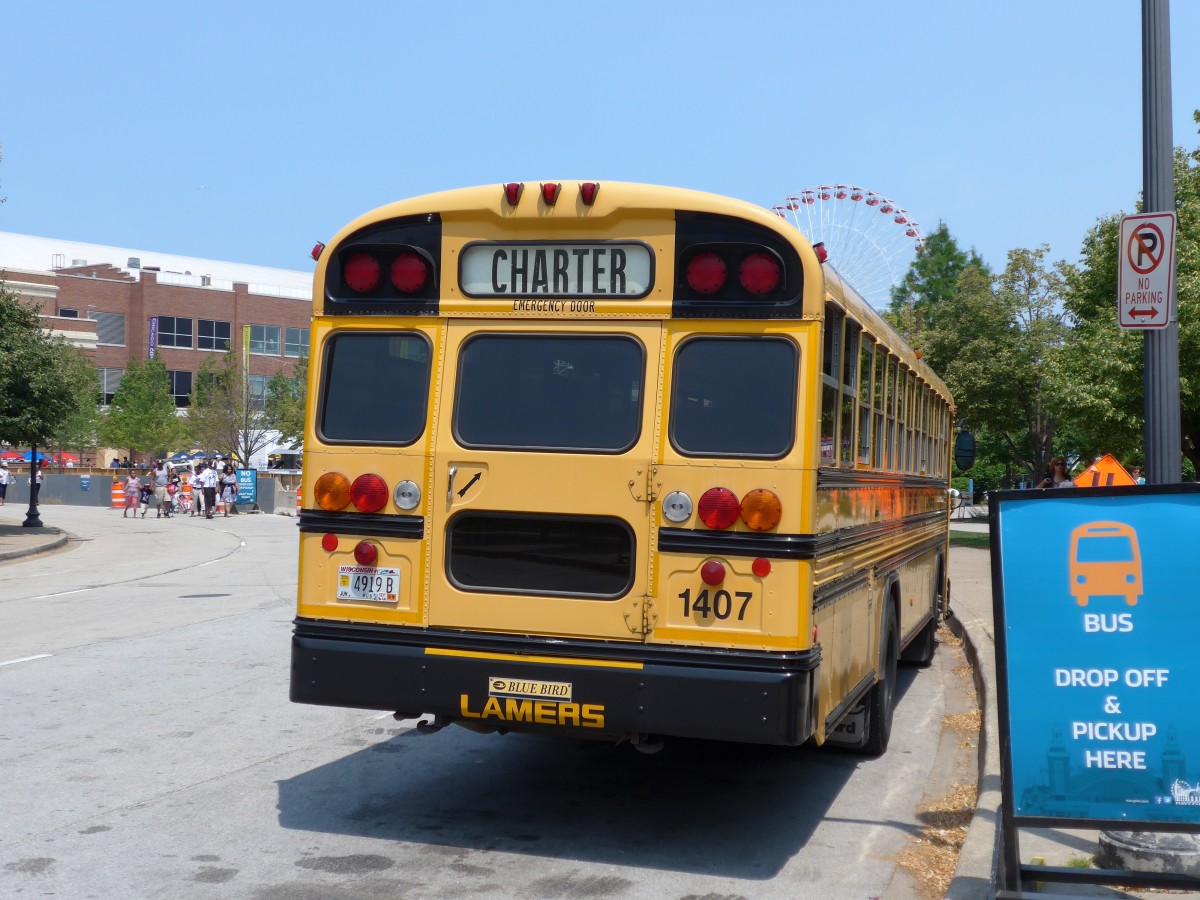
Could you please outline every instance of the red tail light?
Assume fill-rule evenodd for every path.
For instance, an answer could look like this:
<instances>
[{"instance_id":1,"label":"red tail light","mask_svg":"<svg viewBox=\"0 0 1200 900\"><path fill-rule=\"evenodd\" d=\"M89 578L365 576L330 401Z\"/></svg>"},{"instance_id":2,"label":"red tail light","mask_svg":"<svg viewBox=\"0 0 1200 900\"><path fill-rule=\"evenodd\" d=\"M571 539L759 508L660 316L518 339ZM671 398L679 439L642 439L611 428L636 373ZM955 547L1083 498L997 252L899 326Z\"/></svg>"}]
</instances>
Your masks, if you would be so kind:
<instances>
[{"instance_id":1,"label":"red tail light","mask_svg":"<svg viewBox=\"0 0 1200 900\"><path fill-rule=\"evenodd\" d=\"M362 512L373 513L377 512L385 506L389 493L387 485L382 478L373 474L365 474L357 477L352 484L350 490L350 499L354 506Z\"/></svg>"},{"instance_id":2,"label":"red tail light","mask_svg":"<svg viewBox=\"0 0 1200 900\"><path fill-rule=\"evenodd\" d=\"M692 257L686 268L686 278L689 286L699 294L709 294L716 293L724 286L727 272L726 265L723 259L715 253L709 252L701 252Z\"/></svg>"},{"instance_id":3,"label":"red tail light","mask_svg":"<svg viewBox=\"0 0 1200 900\"><path fill-rule=\"evenodd\" d=\"M392 262L390 273L393 285L403 293L415 293L419 291L425 286L429 273L429 266L425 259L415 252L402 252Z\"/></svg>"},{"instance_id":4,"label":"red tail light","mask_svg":"<svg viewBox=\"0 0 1200 900\"><path fill-rule=\"evenodd\" d=\"M322 548L328 552L332 552L337 550L339 545L339 539L337 535L333 533L326 533L321 540Z\"/></svg>"},{"instance_id":5,"label":"red tail light","mask_svg":"<svg viewBox=\"0 0 1200 900\"><path fill-rule=\"evenodd\" d=\"M740 515L740 504L736 495L728 489L718 487L707 490L701 497L698 504L698 513L700 518L709 528L718 529L726 529L733 525L738 519Z\"/></svg>"},{"instance_id":6,"label":"red tail light","mask_svg":"<svg viewBox=\"0 0 1200 900\"><path fill-rule=\"evenodd\" d=\"M594 204L599 188L599 184L590 182L580 184L581 198L584 204L589 206Z\"/></svg>"},{"instance_id":7,"label":"red tail light","mask_svg":"<svg viewBox=\"0 0 1200 900\"><path fill-rule=\"evenodd\" d=\"M380 263L374 255L367 253L356 253L347 260L343 268L343 277L347 286L358 293L366 293L375 289L379 283L381 271Z\"/></svg>"},{"instance_id":8,"label":"red tail light","mask_svg":"<svg viewBox=\"0 0 1200 900\"><path fill-rule=\"evenodd\" d=\"M780 282L782 273L779 260L767 253L752 253L744 259L739 268L739 277L742 287L751 294L760 295L769 293L777 288Z\"/></svg>"},{"instance_id":9,"label":"red tail light","mask_svg":"<svg viewBox=\"0 0 1200 900\"><path fill-rule=\"evenodd\" d=\"M366 541L361 541L354 547L354 556L359 565L368 566L374 565L378 557L378 549L373 543Z\"/></svg>"}]
</instances>

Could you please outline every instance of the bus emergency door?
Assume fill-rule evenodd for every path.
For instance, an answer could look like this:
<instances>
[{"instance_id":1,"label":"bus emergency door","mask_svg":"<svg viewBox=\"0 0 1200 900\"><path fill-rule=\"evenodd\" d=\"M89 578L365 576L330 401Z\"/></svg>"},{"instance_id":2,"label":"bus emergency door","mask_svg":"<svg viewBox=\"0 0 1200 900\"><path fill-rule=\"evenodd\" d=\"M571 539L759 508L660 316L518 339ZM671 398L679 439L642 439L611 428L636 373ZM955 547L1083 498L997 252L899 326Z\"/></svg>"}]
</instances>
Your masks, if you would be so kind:
<instances>
[{"instance_id":1,"label":"bus emergency door","mask_svg":"<svg viewBox=\"0 0 1200 900\"><path fill-rule=\"evenodd\" d=\"M649 481L656 450L662 332L660 322L596 322L453 320L446 325L436 416L428 605L429 626L497 632L617 640L642 640L644 598L650 591L650 562L655 538Z\"/></svg>"}]
</instances>

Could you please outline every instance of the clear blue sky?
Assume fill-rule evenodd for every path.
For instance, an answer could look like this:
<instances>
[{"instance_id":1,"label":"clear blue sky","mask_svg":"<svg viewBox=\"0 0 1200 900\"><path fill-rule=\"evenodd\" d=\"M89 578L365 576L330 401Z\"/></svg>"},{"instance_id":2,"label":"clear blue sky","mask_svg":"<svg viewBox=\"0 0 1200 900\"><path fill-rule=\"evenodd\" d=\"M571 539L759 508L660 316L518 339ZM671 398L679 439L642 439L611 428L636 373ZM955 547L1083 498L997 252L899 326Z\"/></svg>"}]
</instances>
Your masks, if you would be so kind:
<instances>
[{"instance_id":1,"label":"clear blue sky","mask_svg":"<svg viewBox=\"0 0 1200 900\"><path fill-rule=\"evenodd\" d=\"M1134 0L1009 0L1005 2L694 2L380 2L34 3L0 0L4 37L0 66L0 230L293 269L312 269L307 251L358 214L395 199L453 187L518 180L583 179L655 182L708 190L771 206L792 192L828 181L856 183L893 197L929 231L942 219L963 247L975 247L994 268L1003 268L1008 249L1049 243L1052 257L1075 260L1085 233L1101 215L1132 210L1141 187L1140 4ZM1175 145L1200 146L1192 111L1200 105L1200 2L1175 0L1171 10Z\"/></svg>"}]
</instances>

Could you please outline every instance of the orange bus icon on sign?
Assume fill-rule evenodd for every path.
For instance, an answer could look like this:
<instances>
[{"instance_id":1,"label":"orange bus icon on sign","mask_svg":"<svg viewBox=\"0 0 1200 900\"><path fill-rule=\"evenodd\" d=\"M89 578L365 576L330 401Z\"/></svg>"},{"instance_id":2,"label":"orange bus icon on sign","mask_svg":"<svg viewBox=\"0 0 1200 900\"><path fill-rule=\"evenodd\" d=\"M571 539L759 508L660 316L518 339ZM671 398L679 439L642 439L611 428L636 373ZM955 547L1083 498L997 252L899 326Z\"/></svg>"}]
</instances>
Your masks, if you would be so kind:
<instances>
[{"instance_id":1,"label":"orange bus icon on sign","mask_svg":"<svg viewBox=\"0 0 1200 900\"><path fill-rule=\"evenodd\" d=\"M1087 606L1090 598L1108 596L1123 596L1127 605L1134 606L1143 592L1142 567L1136 531L1130 526L1121 522L1097 521L1080 525L1073 530L1071 536L1069 568L1070 591L1079 606Z\"/></svg>"}]
</instances>

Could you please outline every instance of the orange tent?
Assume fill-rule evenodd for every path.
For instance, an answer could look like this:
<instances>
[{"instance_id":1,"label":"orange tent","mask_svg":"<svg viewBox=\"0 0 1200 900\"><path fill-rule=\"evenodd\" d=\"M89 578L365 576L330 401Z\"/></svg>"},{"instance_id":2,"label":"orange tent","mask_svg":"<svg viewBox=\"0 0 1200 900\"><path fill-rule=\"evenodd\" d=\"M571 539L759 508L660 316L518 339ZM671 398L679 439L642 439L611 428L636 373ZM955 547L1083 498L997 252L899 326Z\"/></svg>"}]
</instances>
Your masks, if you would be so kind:
<instances>
[{"instance_id":1,"label":"orange tent","mask_svg":"<svg viewBox=\"0 0 1200 900\"><path fill-rule=\"evenodd\" d=\"M1077 476L1074 480L1075 485L1082 488L1120 486L1132 486L1137 483L1111 454L1105 454Z\"/></svg>"}]
</instances>

